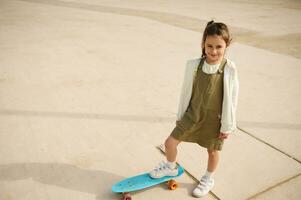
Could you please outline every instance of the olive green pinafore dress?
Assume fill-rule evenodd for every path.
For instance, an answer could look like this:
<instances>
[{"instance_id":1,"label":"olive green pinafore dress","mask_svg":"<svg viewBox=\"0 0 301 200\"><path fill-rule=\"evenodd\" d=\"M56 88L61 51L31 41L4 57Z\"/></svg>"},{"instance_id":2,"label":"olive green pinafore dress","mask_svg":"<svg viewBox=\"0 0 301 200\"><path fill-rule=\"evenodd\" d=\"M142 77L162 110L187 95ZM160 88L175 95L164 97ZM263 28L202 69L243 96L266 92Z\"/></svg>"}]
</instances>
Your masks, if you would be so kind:
<instances>
[{"instance_id":1,"label":"olive green pinafore dress","mask_svg":"<svg viewBox=\"0 0 301 200\"><path fill-rule=\"evenodd\" d=\"M220 134L221 120L222 107L223 99L223 78L226 59L223 60L215 74L207 74L203 72L202 67L206 58L202 58L199 64L197 72L194 79L192 94L190 102L186 112L180 120L176 122L176 126L172 132L171 136L178 140L188 142L192 142L196 143L205 148L215 150L222 150L223 140L217 138Z\"/></svg>"}]
</instances>

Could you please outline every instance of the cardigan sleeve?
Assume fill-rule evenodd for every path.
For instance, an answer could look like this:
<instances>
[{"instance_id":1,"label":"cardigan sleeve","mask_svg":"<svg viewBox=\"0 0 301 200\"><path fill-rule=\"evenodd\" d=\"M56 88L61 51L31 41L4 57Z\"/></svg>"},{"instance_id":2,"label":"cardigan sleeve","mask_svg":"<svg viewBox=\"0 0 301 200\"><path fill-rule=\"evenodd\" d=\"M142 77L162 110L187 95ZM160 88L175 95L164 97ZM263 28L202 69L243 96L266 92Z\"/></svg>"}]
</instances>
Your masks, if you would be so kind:
<instances>
[{"instance_id":1,"label":"cardigan sleeve","mask_svg":"<svg viewBox=\"0 0 301 200\"><path fill-rule=\"evenodd\" d=\"M223 104L221 122L221 127L220 132L226 133L229 134L233 133L236 129L236 111L238 99L238 95L239 85L237 71L235 64L231 61L229 59L228 63L229 63L226 69L225 68L224 81L224 93Z\"/></svg>"},{"instance_id":2,"label":"cardigan sleeve","mask_svg":"<svg viewBox=\"0 0 301 200\"><path fill-rule=\"evenodd\" d=\"M239 86L238 73L236 68L234 68L233 77L232 76L233 84L233 91L232 95L233 107L233 111L236 115L236 111L238 102L238 98ZM236 123L236 120L235 121Z\"/></svg>"},{"instance_id":3,"label":"cardigan sleeve","mask_svg":"<svg viewBox=\"0 0 301 200\"><path fill-rule=\"evenodd\" d=\"M182 85L178 107L177 118L177 120L181 120L181 119L188 108L192 93L193 81L194 73L195 69L194 62L193 60L188 60L186 64L185 72L184 75L184 79Z\"/></svg>"}]
</instances>

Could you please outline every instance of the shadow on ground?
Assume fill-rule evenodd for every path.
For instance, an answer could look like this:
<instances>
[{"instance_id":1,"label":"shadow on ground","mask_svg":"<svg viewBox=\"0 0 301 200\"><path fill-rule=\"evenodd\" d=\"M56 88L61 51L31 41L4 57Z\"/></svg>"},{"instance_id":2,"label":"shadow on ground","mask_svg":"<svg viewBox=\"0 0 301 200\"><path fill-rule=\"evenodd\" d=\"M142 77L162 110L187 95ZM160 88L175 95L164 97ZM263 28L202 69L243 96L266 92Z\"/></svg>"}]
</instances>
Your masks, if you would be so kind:
<instances>
[{"instance_id":1,"label":"shadow on ground","mask_svg":"<svg viewBox=\"0 0 301 200\"><path fill-rule=\"evenodd\" d=\"M107 172L99 170L91 170L79 168L75 166L67 164L57 163L18 163L14 164L10 164L0 165L0 181L12 181L30 178L38 182L49 185L53 185L67 189L88 193L95 194L96 200L107 199L119 199L120 196L111 192L111 186L116 182L124 178L120 176Z\"/></svg>"},{"instance_id":2,"label":"shadow on ground","mask_svg":"<svg viewBox=\"0 0 301 200\"><path fill-rule=\"evenodd\" d=\"M45 111L41 111L19 110L0 110L0 116L13 116L36 117L61 118L82 119L91 119L108 120L125 121L146 122L152 122L156 123L167 122L174 122L175 119L172 117L146 116L145 114L144 116L138 115L123 115L109 114L103 113L105 114L97 113L83 113L67 112Z\"/></svg>"}]
</instances>

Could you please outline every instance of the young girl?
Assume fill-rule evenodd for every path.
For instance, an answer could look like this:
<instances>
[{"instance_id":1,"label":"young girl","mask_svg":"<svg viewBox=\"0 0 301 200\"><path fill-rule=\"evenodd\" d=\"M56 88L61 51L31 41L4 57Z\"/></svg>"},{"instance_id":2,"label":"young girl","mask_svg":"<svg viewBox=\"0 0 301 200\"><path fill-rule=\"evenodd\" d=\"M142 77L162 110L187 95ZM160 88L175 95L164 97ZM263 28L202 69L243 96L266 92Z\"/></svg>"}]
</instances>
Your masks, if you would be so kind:
<instances>
[{"instance_id":1,"label":"young girl","mask_svg":"<svg viewBox=\"0 0 301 200\"><path fill-rule=\"evenodd\" d=\"M222 150L224 140L236 129L236 121L235 112L237 104L238 88L238 82L237 71L234 63L228 59L224 58L226 48L229 46L231 40L227 26L223 23L218 23L210 20L204 30L202 42L202 57L187 62L178 111L176 126L169 137L165 140L165 145L167 162L162 162L155 169L150 172L151 178L160 178L166 176L173 176L177 175L178 171L176 164L177 147L180 142L194 142L207 149L208 155L208 159L207 170L201 178L200 182L196 188L192 192L195 197L201 197L206 195L214 186L214 181L212 176L217 166L219 159L219 151Z\"/></svg>"}]
</instances>

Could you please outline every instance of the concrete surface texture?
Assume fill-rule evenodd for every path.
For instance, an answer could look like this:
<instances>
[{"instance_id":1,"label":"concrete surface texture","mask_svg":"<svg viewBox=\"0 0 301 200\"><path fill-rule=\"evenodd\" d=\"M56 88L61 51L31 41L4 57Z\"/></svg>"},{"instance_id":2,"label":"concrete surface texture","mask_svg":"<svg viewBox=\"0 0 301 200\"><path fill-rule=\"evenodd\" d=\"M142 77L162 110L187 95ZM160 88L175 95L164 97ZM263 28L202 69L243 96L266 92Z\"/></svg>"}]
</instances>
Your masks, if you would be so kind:
<instances>
[{"instance_id":1,"label":"concrete surface texture","mask_svg":"<svg viewBox=\"0 0 301 200\"><path fill-rule=\"evenodd\" d=\"M215 176L216 184L211 193L202 199L225 199L229 200L254 199L285 199L297 200L301 198L301 152L299 146L301 142L301 106L300 78L301 38L301 5L300 1L245 1L157 0L153 1L139 0L112 1L96 0L52 0L0 0L0 190L0 200L37 199L83 199L112 200L121 198L110 190L112 185L123 178L150 170L164 157L156 147L162 143L174 127L179 96L186 60L200 56L200 42L205 24L210 18L227 23L233 33L234 40L227 53L227 57L235 61L239 70L240 88L238 115L238 131L226 141ZM164 185L134 193L134 199L192 199L191 190L198 184L186 173L179 180L181 187L175 191L168 191ZM207 156L205 150L194 144L183 143L179 147L179 161L195 178L199 178L206 169Z\"/></svg>"}]
</instances>

